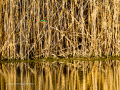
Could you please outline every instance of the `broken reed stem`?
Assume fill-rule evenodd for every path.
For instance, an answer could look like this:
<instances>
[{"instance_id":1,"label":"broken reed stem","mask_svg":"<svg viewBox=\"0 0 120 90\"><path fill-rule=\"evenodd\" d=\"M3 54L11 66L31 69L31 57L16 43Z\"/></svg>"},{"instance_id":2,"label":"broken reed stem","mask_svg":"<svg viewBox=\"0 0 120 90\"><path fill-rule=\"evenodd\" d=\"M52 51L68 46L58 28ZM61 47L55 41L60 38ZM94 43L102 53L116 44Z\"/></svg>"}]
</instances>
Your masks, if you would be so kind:
<instances>
[{"instance_id":1,"label":"broken reed stem","mask_svg":"<svg viewBox=\"0 0 120 90\"><path fill-rule=\"evenodd\" d=\"M11 59L18 59L16 58L24 59L28 59L50 57L64 57L66 58L71 57L75 57L73 58L84 56L84 57L97 56L108 56L106 57L113 56L120 56L119 52L120 50L119 45L120 47L119 22L119 14L120 10L119 9L120 7L119 0L114 0L113 2L110 0L93 0L88 1L80 0L39 0L5 0L1 0L0 5L0 41L1 39L0 46L0 57L4 59L6 58ZM44 23L41 23L40 19L41 20L45 20L48 22Z\"/></svg>"}]
</instances>

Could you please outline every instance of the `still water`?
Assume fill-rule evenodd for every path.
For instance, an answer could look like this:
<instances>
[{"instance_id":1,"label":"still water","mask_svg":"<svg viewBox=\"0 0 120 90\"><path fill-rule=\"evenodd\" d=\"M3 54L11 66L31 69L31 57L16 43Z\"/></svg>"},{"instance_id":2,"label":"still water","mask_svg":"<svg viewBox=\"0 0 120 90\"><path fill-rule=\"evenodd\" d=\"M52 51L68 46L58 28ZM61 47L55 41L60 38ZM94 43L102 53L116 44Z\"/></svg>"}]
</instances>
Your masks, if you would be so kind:
<instances>
[{"instance_id":1,"label":"still water","mask_svg":"<svg viewBox=\"0 0 120 90\"><path fill-rule=\"evenodd\" d=\"M67 61L63 60L64 61L38 61L32 62L34 61L28 62L4 62L0 63L0 90L120 90L120 61L118 60L98 61L89 61L71 60Z\"/></svg>"}]
</instances>

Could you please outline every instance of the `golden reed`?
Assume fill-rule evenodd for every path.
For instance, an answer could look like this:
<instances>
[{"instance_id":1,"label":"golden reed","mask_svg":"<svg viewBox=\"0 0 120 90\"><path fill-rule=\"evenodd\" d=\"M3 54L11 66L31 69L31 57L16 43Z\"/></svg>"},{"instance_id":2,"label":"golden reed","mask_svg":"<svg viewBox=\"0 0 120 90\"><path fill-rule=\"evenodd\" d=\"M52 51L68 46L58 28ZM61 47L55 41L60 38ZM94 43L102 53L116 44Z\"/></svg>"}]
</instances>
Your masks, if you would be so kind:
<instances>
[{"instance_id":1,"label":"golden reed","mask_svg":"<svg viewBox=\"0 0 120 90\"><path fill-rule=\"evenodd\" d=\"M120 44L119 15L120 9L119 11L120 5L119 0L0 0L0 55L1 59L18 59L18 58L22 59L39 58L44 57L42 58L55 57L53 58L63 57L67 58L71 57L78 58L82 56L86 57L95 56L100 56L98 57L105 56L120 56ZM46 20L46 22L42 24L41 20Z\"/></svg>"}]
</instances>

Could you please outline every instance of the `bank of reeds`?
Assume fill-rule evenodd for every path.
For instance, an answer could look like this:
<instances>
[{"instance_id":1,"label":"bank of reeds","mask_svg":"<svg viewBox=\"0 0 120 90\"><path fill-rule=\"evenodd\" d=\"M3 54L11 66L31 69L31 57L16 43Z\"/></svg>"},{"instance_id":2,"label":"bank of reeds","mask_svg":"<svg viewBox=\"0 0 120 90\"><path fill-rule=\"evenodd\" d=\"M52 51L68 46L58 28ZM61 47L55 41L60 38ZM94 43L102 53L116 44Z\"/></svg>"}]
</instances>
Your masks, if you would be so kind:
<instances>
[{"instance_id":1,"label":"bank of reeds","mask_svg":"<svg viewBox=\"0 0 120 90\"><path fill-rule=\"evenodd\" d=\"M64 57L66 58L71 57L75 57L73 58L84 56L84 57L97 56L120 56L120 43L119 16L119 9L120 7L119 0L0 0L0 55L1 59L6 59L4 58L13 59L29 59L33 57L39 58L44 57L44 58L51 57L57 58L58 57ZM47 22L45 23L41 23L40 19L41 20L46 20Z\"/></svg>"}]
</instances>

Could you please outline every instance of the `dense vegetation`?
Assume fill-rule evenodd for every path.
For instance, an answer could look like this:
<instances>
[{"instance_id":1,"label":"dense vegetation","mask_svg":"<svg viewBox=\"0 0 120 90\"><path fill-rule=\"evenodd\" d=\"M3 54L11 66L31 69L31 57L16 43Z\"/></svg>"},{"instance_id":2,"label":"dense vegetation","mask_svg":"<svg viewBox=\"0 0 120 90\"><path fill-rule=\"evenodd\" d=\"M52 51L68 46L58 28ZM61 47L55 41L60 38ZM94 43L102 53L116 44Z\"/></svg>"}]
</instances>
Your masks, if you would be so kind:
<instances>
[{"instance_id":1,"label":"dense vegetation","mask_svg":"<svg viewBox=\"0 0 120 90\"><path fill-rule=\"evenodd\" d=\"M60 57L64 57L66 58L71 57L75 57L73 58L84 56L84 57L95 56L119 56L120 54L120 43L119 16L119 9L120 7L119 0L0 0L0 55L1 59L18 59L18 58L22 59L39 58L44 58L53 57L55 58ZM46 20L46 22L42 24L41 20Z\"/></svg>"}]
</instances>

